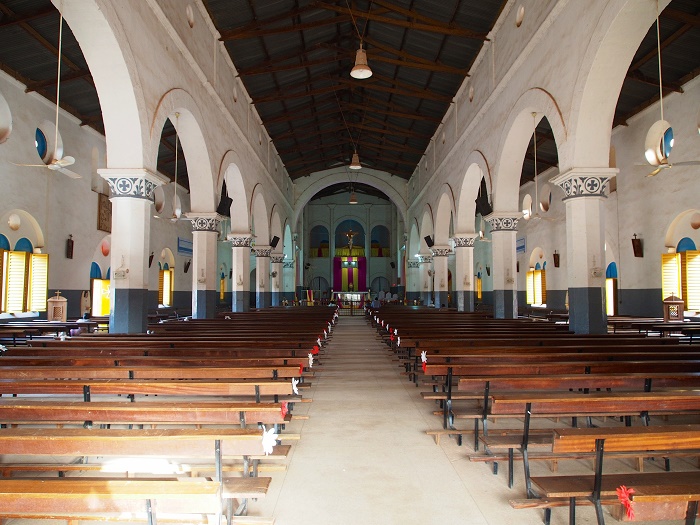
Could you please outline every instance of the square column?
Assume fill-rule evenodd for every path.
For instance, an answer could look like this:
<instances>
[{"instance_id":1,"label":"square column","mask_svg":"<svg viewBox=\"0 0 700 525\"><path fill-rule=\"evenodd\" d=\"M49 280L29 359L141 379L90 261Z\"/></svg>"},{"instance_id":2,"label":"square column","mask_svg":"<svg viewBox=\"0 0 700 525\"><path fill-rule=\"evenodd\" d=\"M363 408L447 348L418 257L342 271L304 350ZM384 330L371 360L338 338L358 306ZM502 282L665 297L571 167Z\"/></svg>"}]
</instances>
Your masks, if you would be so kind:
<instances>
[{"instance_id":1,"label":"square column","mask_svg":"<svg viewBox=\"0 0 700 525\"><path fill-rule=\"evenodd\" d=\"M187 214L192 224L193 230L192 287L192 316L196 319L212 318L216 317L217 292L217 249L218 227L221 217L216 213Z\"/></svg>"},{"instance_id":2,"label":"square column","mask_svg":"<svg viewBox=\"0 0 700 525\"><path fill-rule=\"evenodd\" d=\"M232 233L227 236L227 241L232 243L232 311L237 312L242 312L249 311L250 307L250 285L249 281L250 269L250 253L251 237L249 233L243 234L234 234Z\"/></svg>"},{"instance_id":3,"label":"square column","mask_svg":"<svg viewBox=\"0 0 700 525\"><path fill-rule=\"evenodd\" d=\"M406 297L408 304L412 304L420 299L420 262L416 260L407 260L407 274L406 293Z\"/></svg>"},{"instance_id":4,"label":"square column","mask_svg":"<svg viewBox=\"0 0 700 525\"><path fill-rule=\"evenodd\" d=\"M605 215L604 202L606 189L609 179L615 176L618 170L609 168L574 168L552 179L551 182L559 186L565 192L567 244L567 275L569 295L569 326L573 332L583 334L599 334L607 332L607 316L605 308Z\"/></svg>"},{"instance_id":5,"label":"square column","mask_svg":"<svg viewBox=\"0 0 700 525\"><path fill-rule=\"evenodd\" d=\"M145 169L102 169L97 172L108 181L111 191L112 212L111 251L111 292L110 333L144 333L147 328L148 300L148 258L150 251L150 224L152 213L151 205L154 189L167 181L158 175Z\"/></svg>"},{"instance_id":6,"label":"square column","mask_svg":"<svg viewBox=\"0 0 700 525\"><path fill-rule=\"evenodd\" d=\"M492 242L492 265L494 308L494 318L517 318L518 312L517 294L515 277L516 273L516 245L517 223L522 214L518 212L509 212L505 213L493 213L484 219L491 224Z\"/></svg>"},{"instance_id":7,"label":"square column","mask_svg":"<svg viewBox=\"0 0 700 525\"><path fill-rule=\"evenodd\" d=\"M448 307L448 257L452 250L447 246L441 247L433 247L430 249L433 256L433 279L435 291L435 308Z\"/></svg>"},{"instance_id":8,"label":"square column","mask_svg":"<svg viewBox=\"0 0 700 525\"><path fill-rule=\"evenodd\" d=\"M284 259L284 255L272 255L270 259L271 269L271 302L272 306L280 306L282 302L282 294L284 278L283 267Z\"/></svg>"},{"instance_id":9,"label":"square column","mask_svg":"<svg viewBox=\"0 0 700 525\"><path fill-rule=\"evenodd\" d=\"M458 311L463 312L473 312L475 303L473 259L474 255L474 244L477 233L456 234L453 239L455 244L455 268L456 266L455 286Z\"/></svg>"},{"instance_id":10,"label":"square column","mask_svg":"<svg viewBox=\"0 0 700 525\"><path fill-rule=\"evenodd\" d=\"M420 296L423 304L427 306L432 303L433 287L433 257L429 255L418 255L420 265L419 276Z\"/></svg>"},{"instance_id":11,"label":"square column","mask_svg":"<svg viewBox=\"0 0 700 525\"><path fill-rule=\"evenodd\" d=\"M256 308L265 308L271 306L270 273L270 258L272 248L269 246L253 247L256 259Z\"/></svg>"}]
</instances>

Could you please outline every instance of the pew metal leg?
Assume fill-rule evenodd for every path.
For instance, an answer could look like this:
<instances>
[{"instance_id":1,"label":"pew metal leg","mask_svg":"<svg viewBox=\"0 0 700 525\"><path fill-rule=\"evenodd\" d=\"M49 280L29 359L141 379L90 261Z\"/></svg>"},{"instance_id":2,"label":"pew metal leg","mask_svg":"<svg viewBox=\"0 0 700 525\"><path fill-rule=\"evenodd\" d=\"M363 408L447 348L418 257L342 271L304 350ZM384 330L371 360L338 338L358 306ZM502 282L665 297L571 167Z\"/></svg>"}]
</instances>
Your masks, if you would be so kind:
<instances>
[{"instance_id":1,"label":"pew metal leg","mask_svg":"<svg viewBox=\"0 0 700 525\"><path fill-rule=\"evenodd\" d=\"M688 503L686 515L685 525L695 525L696 521L696 517L698 512L698 501L697 500L693 501L689 501Z\"/></svg>"},{"instance_id":2,"label":"pew metal leg","mask_svg":"<svg viewBox=\"0 0 700 525\"><path fill-rule=\"evenodd\" d=\"M514 467L514 455L513 448L509 448L508 451L508 487L512 489L514 482L514 473L513 475Z\"/></svg>"},{"instance_id":3,"label":"pew metal leg","mask_svg":"<svg viewBox=\"0 0 700 525\"><path fill-rule=\"evenodd\" d=\"M576 504L576 500L574 496L570 498L569 511L569 524L571 525L575 525Z\"/></svg>"},{"instance_id":4,"label":"pew metal leg","mask_svg":"<svg viewBox=\"0 0 700 525\"><path fill-rule=\"evenodd\" d=\"M147 519L148 525L156 525L157 523L155 514L153 510L153 503L151 499L147 499L149 500L146 500L146 507Z\"/></svg>"},{"instance_id":5,"label":"pew metal leg","mask_svg":"<svg viewBox=\"0 0 700 525\"><path fill-rule=\"evenodd\" d=\"M551 508L546 508L544 514L544 524L546 525L550 525L551 517Z\"/></svg>"}]
</instances>

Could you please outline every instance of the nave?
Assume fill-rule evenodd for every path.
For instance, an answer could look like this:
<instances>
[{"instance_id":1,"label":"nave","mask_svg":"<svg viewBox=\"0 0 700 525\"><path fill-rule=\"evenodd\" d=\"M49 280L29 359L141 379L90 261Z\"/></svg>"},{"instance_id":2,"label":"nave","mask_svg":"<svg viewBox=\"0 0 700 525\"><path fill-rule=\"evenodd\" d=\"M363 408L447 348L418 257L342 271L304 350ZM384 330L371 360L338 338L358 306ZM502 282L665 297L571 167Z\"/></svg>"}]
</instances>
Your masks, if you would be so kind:
<instances>
[{"instance_id":1,"label":"nave","mask_svg":"<svg viewBox=\"0 0 700 525\"><path fill-rule=\"evenodd\" d=\"M538 525L542 523L543 511L534 509L515 510L509 504L509 500L525 498L522 462L516 462L514 488L508 489L505 463L497 475L493 476L490 464L469 461L468 456L474 453L469 435L465 437L463 446L458 446L455 438L442 437L439 447L425 430L441 428L441 418L431 413L438 407L420 396L420 391L429 387L417 388L367 321L357 317L340 317L319 366L315 366L309 396L314 402L297 405L295 415L308 410L309 419L294 421L287 426L290 432L298 432L302 437L294 447L286 472L275 472L267 497L250 506L250 515L274 516L276 525L369 524L438 524L491 525L507 524ZM591 474L592 462L586 460L559 462L559 472ZM597 523L593 507L578 507L576 523L583 525ZM568 524L568 509L553 509L551 525ZM502 419L493 423L492 429L520 427L522 422ZM533 475L551 473L548 462L540 461L532 464ZM661 520L661 525L679 522ZM608 515L608 523L618 523Z\"/></svg>"}]
</instances>

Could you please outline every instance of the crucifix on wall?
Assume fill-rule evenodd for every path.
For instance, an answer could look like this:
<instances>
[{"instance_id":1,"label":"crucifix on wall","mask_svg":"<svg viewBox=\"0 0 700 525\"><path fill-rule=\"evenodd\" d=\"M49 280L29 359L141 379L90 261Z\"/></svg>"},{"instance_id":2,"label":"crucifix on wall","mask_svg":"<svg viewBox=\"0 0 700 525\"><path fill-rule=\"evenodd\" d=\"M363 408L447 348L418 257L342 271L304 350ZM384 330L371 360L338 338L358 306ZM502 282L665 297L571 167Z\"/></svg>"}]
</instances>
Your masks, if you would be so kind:
<instances>
[{"instance_id":1,"label":"crucifix on wall","mask_svg":"<svg viewBox=\"0 0 700 525\"><path fill-rule=\"evenodd\" d=\"M351 229L344 234L348 239L348 247L350 251L352 251L354 238L358 233L359 232L355 232Z\"/></svg>"}]
</instances>

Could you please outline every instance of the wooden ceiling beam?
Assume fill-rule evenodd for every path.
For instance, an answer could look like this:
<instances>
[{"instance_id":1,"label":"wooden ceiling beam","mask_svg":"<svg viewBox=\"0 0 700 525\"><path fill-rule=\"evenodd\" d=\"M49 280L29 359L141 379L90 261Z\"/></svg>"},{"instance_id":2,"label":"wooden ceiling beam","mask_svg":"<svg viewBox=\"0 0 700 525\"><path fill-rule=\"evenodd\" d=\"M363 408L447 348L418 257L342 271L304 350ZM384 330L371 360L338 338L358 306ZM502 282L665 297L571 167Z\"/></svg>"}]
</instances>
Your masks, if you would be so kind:
<instances>
[{"instance_id":1,"label":"wooden ceiling beam","mask_svg":"<svg viewBox=\"0 0 700 525\"><path fill-rule=\"evenodd\" d=\"M663 50L693 28L693 25L689 24L685 24L667 38L662 41L660 46L662 51ZM658 57L658 50L656 45L655 47L631 65L627 73L632 72L637 70L649 61Z\"/></svg>"},{"instance_id":2,"label":"wooden ceiling beam","mask_svg":"<svg viewBox=\"0 0 700 525\"><path fill-rule=\"evenodd\" d=\"M341 106L355 109L368 113L379 114L398 118L402 118L410 120L419 120L428 121L436 123L440 123L441 119L434 117L412 113L395 111L378 108L378 107L349 102L341 102Z\"/></svg>"},{"instance_id":3,"label":"wooden ceiling beam","mask_svg":"<svg viewBox=\"0 0 700 525\"><path fill-rule=\"evenodd\" d=\"M41 9L31 13L23 15L9 15L0 22L0 29L4 29L11 26L24 23L56 13L56 8L52 6Z\"/></svg>"},{"instance_id":4,"label":"wooden ceiling beam","mask_svg":"<svg viewBox=\"0 0 700 525\"><path fill-rule=\"evenodd\" d=\"M660 14L661 18L665 18L692 25L696 27L700 26L700 16L667 7Z\"/></svg>"},{"instance_id":5,"label":"wooden ceiling beam","mask_svg":"<svg viewBox=\"0 0 700 525\"><path fill-rule=\"evenodd\" d=\"M309 89L311 90L291 93L285 91L281 91L262 97L253 99L254 104L258 104L270 102L278 102L284 100L314 96L328 93L347 89L346 85L334 84L336 85L327 86L323 88Z\"/></svg>"},{"instance_id":6,"label":"wooden ceiling beam","mask_svg":"<svg viewBox=\"0 0 700 525\"><path fill-rule=\"evenodd\" d=\"M367 103L371 103L377 105L382 108L387 108L388 110L411 115L416 115L415 119L431 121L438 123L442 122L441 117L434 117L427 115L421 114L414 108L406 106L402 104L390 101L386 101L376 97L373 94L365 92L362 97Z\"/></svg>"},{"instance_id":7,"label":"wooden ceiling beam","mask_svg":"<svg viewBox=\"0 0 700 525\"><path fill-rule=\"evenodd\" d=\"M56 87L56 78L50 78L40 81L33 81L27 84L25 89L25 93L36 91L39 89L47 87ZM87 77L90 77L90 81L92 82L92 77L89 70L77 70L61 75L61 83L66 82Z\"/></svg>"},{"instance_id":8,"label":"wooden ceiling beam","mask_svg":"<svg viewBox=\"0 0 700 525\"><path fill-rule=\"evenodd\" d=\"M285 64L283 62L293 59L298 59L303 57L309 53L299 52L293 57L282 57L270 59L259 65L249 68L241 69L237 70L239 76L252 76L262 74L270 74L278 72L305 68L340 61L344 55L335 55L313 60L301 60L300 62Z\"/></svg>"},{"instance_id":9,"label":"wooden ceiling beam","mask_svg":"<svg viewBox=\"0 0 700 525\"><path fill-rule=\"evenodd\" d=\"M368 145L392 151L399 151L404 152L410 154L423 155L425 151L405 145L386 139L385 135L385 142L381 143L377 143L371 142L365 140L361 140L357 141L358 147Z\"/></svg>"},{"instance_id":10,"label":"wooden ceiling beam","mask_svg":"<svg viewBox=\"0 0 700 525\"><path fill-rule=\"evenodd\" d=\"M310 22L302 23L270 28L259 27L255 29L242 30L234 29L223 32L220 40L225 41L229 41L245 39L290 33L301 32L310 29L315 29L321 27L343 23L351 23L353 19L348 15L341 15Z\"/></svg>"},{"instance_id":11,"label":"wooden ceiling beam","mask_svg":"<svg viewBox=\"0 0 700 525\"><path fill-rule=\"evenodd\" d=\"M404 10L388 3L375 2L383 7L388 7L389 10L403 14L413 20L403 20L387 16L383 16L376 11L372 11L368 12L350 9L346 7L335 5L322 1L317 1L310 4L317 7L336 12L340 15L354 16L356 18L362 18L369 21L377 22L414 30L438 33L440 34L475 39L483 41L488 40L486 34L480 33L460 27L454 24L446 24L439 21L425 17L411 10Z\"/></svg>"},{"instance_id":12,"label":"wooden ceiling beam","mask_svg":"<svg viewBox=\"0 0 700 525\"><path fill-rule=\"evenodd\" d=\"M354 79L352 80L340 77L338 81L343 84L355 88L364 88L364 90L385 92L403 96L433 100L450 104L452 97L437 94L427 90L422 90L413 88L389 87L376 83L382 79L378 77L372 82L366 80L360 81ZM404 84L390 79L391 84ZM373 77L377 77L376 73Z\"/></svg>"},{"instance_id":13,"label":"wooden ceiling beam","mask_svg":"<svg viewBox=\"0 0 700 525\"><path fill-rule=\"evenodd\" d=\"M641 71L637 70L635 71L631 71L627 73L626 77L644 84L653 86L658 89L659 83L658 79L651 78L645 75ZM681 85L675 82L663 81L663 90L667 93L675 92L678 93L683 93L684 91Z\"/></svg>"}]
</instances>

